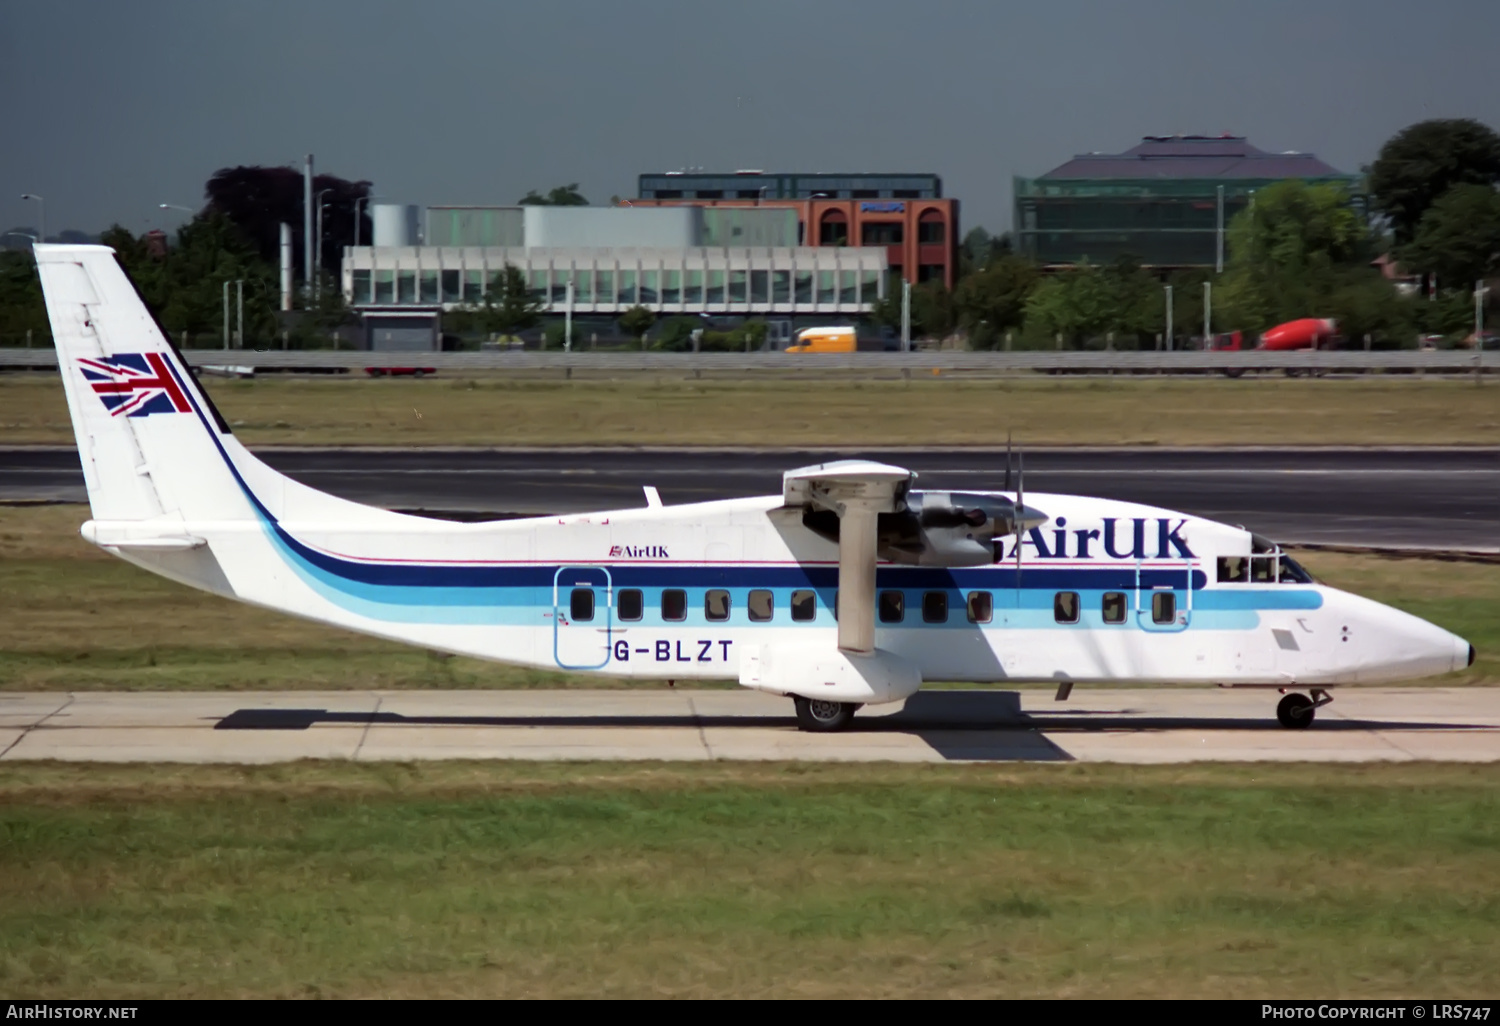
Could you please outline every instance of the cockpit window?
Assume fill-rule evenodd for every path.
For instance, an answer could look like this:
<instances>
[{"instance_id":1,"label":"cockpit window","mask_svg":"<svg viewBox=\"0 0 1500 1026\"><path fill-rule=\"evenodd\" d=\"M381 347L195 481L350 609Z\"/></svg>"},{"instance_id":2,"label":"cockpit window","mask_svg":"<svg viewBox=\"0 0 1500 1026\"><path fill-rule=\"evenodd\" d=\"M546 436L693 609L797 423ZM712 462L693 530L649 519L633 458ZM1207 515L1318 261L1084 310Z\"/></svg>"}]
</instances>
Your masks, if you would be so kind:
<instances>
[{"instance_id":1,"label":"cockpit window","mask_svg":"<svg viewBox=\"0 0 1500 1026\"><path fill-rule=\"evenodd\" d=\"M1311 574L1291 557L1284 554L1280 558L1280 583L1312 584L1314 580Z\"/></svg>"},{"instance_id":2,"label":"cockpit window","mask_svg":"<svg viewBox=\"0 0 1500 1026\"><path fill-rule=\"evenodd\" d=\"M1273 555L1256 555L1251 558L1251 581L1257 583L1274 583L1277 577L1276 568L1277 557Z\"/></svg>"}]
</instances>

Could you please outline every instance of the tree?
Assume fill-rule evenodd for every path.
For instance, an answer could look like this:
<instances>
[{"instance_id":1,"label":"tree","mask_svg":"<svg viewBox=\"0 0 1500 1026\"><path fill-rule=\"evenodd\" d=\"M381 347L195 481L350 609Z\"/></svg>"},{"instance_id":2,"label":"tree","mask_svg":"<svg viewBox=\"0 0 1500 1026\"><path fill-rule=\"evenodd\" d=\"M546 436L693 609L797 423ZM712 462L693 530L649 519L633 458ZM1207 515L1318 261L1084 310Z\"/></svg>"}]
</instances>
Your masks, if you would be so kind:
<instances>
[{"instance_id":1,"label":"tree","mask_svg":"<svg viewBox=\"0 0 1500 1026\"><path fill-rule=\"evenodd\" d=\"M993 259L984 267L960 281L954 293L954 304L959 325L969 334L973 348L990 348L1001 333L1020 326L1024 318L1026 301L1041 276L1034 264L1007 253Z\"/></svg>"},{"instance_id":2,"label":"tree","mask_svg":"<svg viewBox=\"0 0 1500 1026\"><path fill-rule=\"evenodd\" d=\"M144 236L138 237L116 224L101 235L101 242L114 248L122 267L132 279L148 308L167 331L180 339L186 333L204 340L219 336L223 328L223 288L230 282L232 331L238 326L238 281L243 281L246 341L269 340L276 334L279 285L274 266L262 259L244 235L228 218L214 211L205 211L183 226L165 253L153 252ZM338 293L331 285L325 292Z\"/></svg>"},{"instance_id":3,"label":"tree","mask_svg":"<svg viewBox=\"0 0 1500 1026\"><path fill-rule=\"evenodd\" d=\"M28 331L32 332L33 342L37 345L49 344L50 329L39 281L30 253L11 250L0 250L0 338L6 344L17 344L23 342Z\"/></svg>"},{"instance_id":4,"label":"tree","mask_svg":"<svg viewBox=\"0 0 1500 1026\"><path fill-rule=\"evenodd\" d=\"M531 294L522 271L514 265L507 263L503 269L494 275L484 296L483 305L476 318L482 330L505 335L512 335L535 326L540 320L546 304Z\"/></svg>"},{"instance_id":5,"label":"tree","mask_svg":"<svg viewBox=\"0 0 1500 1026\"><path fill-rule=\"evenodd\" d=\"M570 184L553 188L544 196L539 194L533 189L519 200L519 205L564 206L589 206L588 200L579 191L579 183Z\"/></svg>"},{"instance_id":6,"label":"tree","mask_svg":"<svg viewBox=\"0 0 1500 1026\"><path fill-rule=\"evenodd\" d=\"M1489 185L1459 184L1440 196L1424 214L1412 242L1400 250L1400 261L1411 270L1436 273L1440 284L1466 286L1500 269L1500 195Z\"/></svg>"},{"instance_id":7,"label":"tree","mask_svg":"<svg viewBox=\"0 0 1500 1026\"><path fill-rule=\"evenodd\" d=\"M1158 330L1162 319L1162 293L1154 278L1131 259L1124 258L1104 268L1085 263L1045 278L1032 290L1025 303L1026 322L1033 334L1060 335L1070 344L1080 345L1104 335L1117 334L1123 336L1119 341L1135 345L1141 336Z\"/></svg>"},{"instance_id":8,"label":"tree","mask_svg":"<svg viewBox=\"0 0 1500 1026\"><path fill-rule=\"evenodd\" d=\"M1254 204L1236 215L1228 229L1229 265L1214 289L1215 322L1258 333L1278 323L1301 317L1326 316L1330 296L1350 281L1345 271L1379 276L1367 265L1375 253L1370 230L1350 204L1348 194L1341 186L1284 180L1257 192Z\"/></svg>"},{"instance_id":9,"label":"tree","mask_svg":"<svg viewBox=\"0 0 1500 1026\"><path fill-rule=\"evenodd\" d=\"M217 170L205 186L206 206L204 212L221 214L235 225L262 260L276 267L280 262L280 223L292 224L293 261L299 275L302 268L304 184L303 173L292 167L239 166ZM313 176L314 202L320 192L327 191L320 201L324 205L321 267L337 268L344 247L354 244L354 209L360 200L370 198L370 181L349 181L332 175L322 174ZM361 209L360 242L366 246L372 242L372 230L367 205Z\"/></svg>"},{"instance_id":10,"label":"tree","mask_svg":"<svg viewBox=\"0 0 1500 1026\"><path fill-rule=\"evenodd\" d=\"M644 306L636 305L626 310L619 318L619 324L622 330L642 344L645 334L655 324L656 316L654 312Z\"/></svg>"},{"instance_id":11,"label":"tree","mask_svg":"<svg viewBox=\"0 0 1500 1026\"><path fill-rule=\"evenodd\" d=\"M1386 142L1369 171L1369 190L1376 209L1389 217L1398 246L1413 241L1424 213L1448 190L1459 184L1492 185L1500 181L1500 137L1486 125L1471 119L1428 120L1408 127Z\"/></svg>"},{"instance_id":12,"label":"tree","mask_svg":"<svg viewBox=\"0 0 1500 1026\"><path fill-rule=\"evenodd\" d=\"M1009 232L994 237L983 228L976 226L965 235L959 248L959 279L986 267L993 261L1011 253L1012 247Z\"/></svg>"},{"instance_id":13,"label":"tree","mask_svg":"<svg viewBox=\"0 0 1500 1026\"><path fill-rule=\"evenodd\" d=\"M653 348L669 351L687 351L693 349L692 340L693 332L700 329L699 318L681 316L668 319L664 322Z\"/></svg>"},{"instance_id":14,"label":"tree","mask_svg":"<svg viewBox=\"0 0 1500 1026\"><path fill-rule=\"evenodd\" d=\"M943 337L951 333L956 323L953 296L939 281L927 281L913 286L911 290L910 311L911 338ZM899 331L902 318L902 282L894 276L888 284L886 296L873 306L870 315L876 323Z\"/></svg>"}]
</instances>

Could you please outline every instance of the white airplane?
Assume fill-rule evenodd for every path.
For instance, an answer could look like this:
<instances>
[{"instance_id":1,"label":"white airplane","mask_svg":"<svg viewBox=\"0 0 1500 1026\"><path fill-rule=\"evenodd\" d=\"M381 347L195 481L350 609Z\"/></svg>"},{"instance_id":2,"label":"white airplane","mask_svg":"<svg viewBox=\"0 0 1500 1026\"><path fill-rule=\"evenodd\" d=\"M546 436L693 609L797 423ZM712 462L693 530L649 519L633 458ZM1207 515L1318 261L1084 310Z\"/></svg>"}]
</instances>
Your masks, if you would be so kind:
<instances>
[{"instance_id":1,"label":"white airplane","mask_svg":"<svg viewBox=\"0 0 1500 1026\"><path fill-rule=\"evenodd\" d=\"M926 681L1055 682L1059 701L1078 683L1167 682L1274 688L1283 693L1276 715L1287 727L1308 727L1334 684L1398 681L1450 672L1473 664L1468 642L1415 616L1316 582L1288 555L1245 530L1171 510L1105 499L1009 490L988 493L915 491L912 471L871 462L845 461L790 470L778 495L666 507L649 487L644 508L484 523L458 523L399 514L326 495L275 472L239 444L147 310L107 246L37 245L35 250L93 515L81 532L91 543L155 573L222 596L384 638L513 664L624 677L725 680L794 699L799 725L814 732L842 729L861 705L903 701Z\"/></svg>"}]
</instances>

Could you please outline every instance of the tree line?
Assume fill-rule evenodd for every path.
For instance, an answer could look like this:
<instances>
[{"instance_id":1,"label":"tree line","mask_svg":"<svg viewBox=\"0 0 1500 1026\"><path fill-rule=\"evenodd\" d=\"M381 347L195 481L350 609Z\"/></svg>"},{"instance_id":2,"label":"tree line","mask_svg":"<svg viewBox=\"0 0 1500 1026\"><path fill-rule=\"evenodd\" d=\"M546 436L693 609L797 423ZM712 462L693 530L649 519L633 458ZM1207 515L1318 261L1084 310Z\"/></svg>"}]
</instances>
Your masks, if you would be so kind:
<instances>
[{"instance_id":1,"label":"tree line","mask_svg":"<svg viewBox=\"0 0 1500 1026\"><path fill-rule=\"evenodd\" d=\"M1311 316L1336 318L1345 338L1402 346L1427 333L1457 337L1472 326L1474 284L1500 271L1500 135L1475 120L1422 121L1392 136L1363 173L1372 216L1365 216L1342 186L1287 180L1261 190L1226 228L1226 270L1186 269L1164 275L1132 259L1047 271L1013 251L1008 238L974 228L963 239L955 288L923 282L912 289L911 320L914 337L960 338L972 348L1079 346L1154 347L1165 328L1169 285L1176 338L1204 334L1203 285L1212 285L1212 330L1257 334L1282 321ZM223 331L223 282L236 282L231 319L238 327L240 287L244 290L245 339L315 345L349 317L335 274L345 245L371 241L370 183L319 174L313 184L323 215L320 278L302 286L299 318L279 319L279 225L293 224L294 266L301 272L303 176L294 168L236 167L219 170L207 181L204 207L170 241L112 226L100 240L114 247L163 327L200 345ZM513 267L489 281L482 304L444 319L448 330L510 335L536 327L545 308ZM48 338L45 312L28 252L0 250L0 340L13 345L27 337ZM723 333L700 332L694 319L671 318L659 327L656 341L671 348L736 348L765 326ZM522 196L522 204L587 205L576 183ZM1383 255L1423 281L1420 296L1406 294L1374 264ZM899 285L873 308L873 320L894 329L902 321ZM653 327L656 315L642 307L620 317L622 330L639 340Z\"/></svg>"}]
</instances>

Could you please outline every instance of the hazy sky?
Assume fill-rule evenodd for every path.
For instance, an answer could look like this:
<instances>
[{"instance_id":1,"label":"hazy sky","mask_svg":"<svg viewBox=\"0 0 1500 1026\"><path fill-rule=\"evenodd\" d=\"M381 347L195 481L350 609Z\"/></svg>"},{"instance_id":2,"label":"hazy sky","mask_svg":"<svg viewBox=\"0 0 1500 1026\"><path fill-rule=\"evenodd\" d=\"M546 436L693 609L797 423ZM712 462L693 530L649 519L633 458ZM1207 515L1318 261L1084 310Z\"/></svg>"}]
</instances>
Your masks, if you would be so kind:
<instances>
[{"instance_id":1,"label":"hazy sky","mask_svg":"<svg viewBox=\"0 0 1500 1026\"><path fill-rule=\"evenodd\" d=\"M380 198L411 203L514 203L526 190L577 181L592 202L633 195L638 172L694 167L818 171L937 171L962 206L962 226L1009 227L1011 176L1040 174L1079 152L1123 150L1146 134L1231 132L1270 150L1310 150L1344 171L1358 171L1392 132L1424 117L1473 117L1500 127L1500 75L1493 60L1500 24L1497 0L1263 0L1253 3L1200 0L1042 0L1030 3L867 0L550 0L521 4L471 0L272 2L0 0L0 228L35 223L35 204L19 201L23 191L44 195L48 230L171 227L186 214L156 209L161 201L198 207L207 176L224 165L296 163L313 151L319 170L373 182Z\"/></svg>"}]
</instances>

